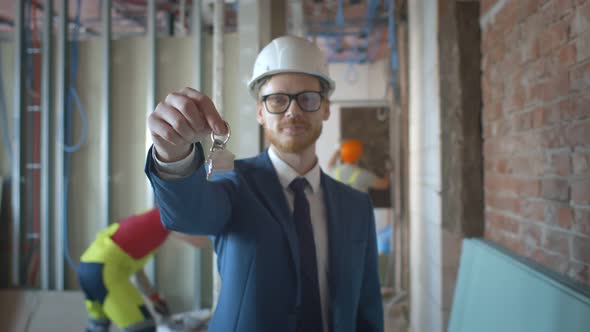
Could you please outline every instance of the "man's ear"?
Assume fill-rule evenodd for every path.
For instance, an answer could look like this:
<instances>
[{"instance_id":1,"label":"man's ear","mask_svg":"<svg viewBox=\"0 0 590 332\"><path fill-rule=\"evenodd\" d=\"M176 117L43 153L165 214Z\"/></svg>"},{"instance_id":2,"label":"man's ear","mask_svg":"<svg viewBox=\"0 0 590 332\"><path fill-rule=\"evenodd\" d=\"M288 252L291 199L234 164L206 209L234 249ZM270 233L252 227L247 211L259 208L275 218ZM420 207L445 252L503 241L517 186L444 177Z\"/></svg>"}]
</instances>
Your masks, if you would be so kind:
<instances>
[{"instance_id":1,"label":"man's ear","mask_svg":"<svg viewBox=\"0 0 590 332\"><path fill-rule=\"evenodd\" d=\"M322 113L323 111L322 117L324 121L327 121L329 118L331 113L330 110L330 104L328 100L324 106L323 104L323 108Z\"/></svg>"},{"instance_id":2,"label":"man's ear","mask_svg":"<svg viewBox=\"0 0 590 332\"><path fill-rule=\"evenodd\" d=\"M265 124L264 123L263 114L264 108L261 102L257 102L256 107L256 114L257 122L261 125Z\"/></svg>"}]
</instances>

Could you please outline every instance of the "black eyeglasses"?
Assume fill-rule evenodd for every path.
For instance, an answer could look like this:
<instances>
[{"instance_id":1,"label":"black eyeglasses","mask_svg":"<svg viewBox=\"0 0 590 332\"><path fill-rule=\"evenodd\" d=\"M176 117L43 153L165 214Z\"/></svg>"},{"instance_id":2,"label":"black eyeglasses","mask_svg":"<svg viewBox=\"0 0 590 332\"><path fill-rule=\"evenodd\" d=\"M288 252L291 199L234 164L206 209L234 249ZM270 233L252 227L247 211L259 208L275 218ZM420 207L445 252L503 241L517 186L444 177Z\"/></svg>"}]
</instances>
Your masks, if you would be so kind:
<instances>
[{"instance_id":1,"label":"black eyeglasses","mask_svg":"<svg viewBox=\"0 0 590 332\"><path fill-rule=\"evenodd\" d=\"M292 100L295 99L300 109L306 112L315 112L320 109L322 100L323 98L321 92L315 91L304 91L296 94L276 93L266 95L261 98L268 112L274 114L280 114L286 112L290 106Z\"/></svg>"}]
</instances>

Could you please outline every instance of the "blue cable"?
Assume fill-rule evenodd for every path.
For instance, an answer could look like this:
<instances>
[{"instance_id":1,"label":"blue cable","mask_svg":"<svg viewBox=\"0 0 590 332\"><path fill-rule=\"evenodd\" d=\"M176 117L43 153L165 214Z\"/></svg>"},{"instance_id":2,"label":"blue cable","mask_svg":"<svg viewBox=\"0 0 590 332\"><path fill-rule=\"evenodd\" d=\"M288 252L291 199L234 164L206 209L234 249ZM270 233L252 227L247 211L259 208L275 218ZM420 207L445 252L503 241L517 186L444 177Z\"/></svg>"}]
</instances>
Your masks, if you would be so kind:
<instances>
[{"instance_id":1,"label":"blue cable","mask_svg":"<svg viewBox=\"0 0 590 332\"><path fill-rule=\"evenodd\" d=\"M64 156L64 187L62 204L63 212L63 254L69 266L76 272L77 267L70 255L68 236L68 208L69 178L71 162L71 153L78 151L85 142L87 138L88 126L88 119L78 94L75 88L75 84L77 76L78 64L79 33L81 10L81 0L77 0L77 5L75 23L71 46L71 52L70 59L71 63L70 72L70 85L68 91L67 109L65 121L66 126L63 149L66 153ZM79 142L73 146L68 144L72 138L73 107L74 103L80 115L82 123L82 132Z\"/></svg>"}]
</instances>

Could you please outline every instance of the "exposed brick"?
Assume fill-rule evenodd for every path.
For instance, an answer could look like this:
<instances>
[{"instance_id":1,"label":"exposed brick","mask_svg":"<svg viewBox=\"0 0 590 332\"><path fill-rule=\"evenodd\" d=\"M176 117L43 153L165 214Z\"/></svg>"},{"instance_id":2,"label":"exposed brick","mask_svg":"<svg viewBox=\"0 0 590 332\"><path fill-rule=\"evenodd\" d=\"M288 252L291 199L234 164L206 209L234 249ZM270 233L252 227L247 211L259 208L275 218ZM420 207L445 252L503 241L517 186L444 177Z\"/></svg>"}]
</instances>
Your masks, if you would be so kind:
<instances>
[{"instance_id":1,"label":"exposed brick","mask_svg":"<svg viewBox=\"0 0 590 332\"><path fill-rule=\"evenodd\" d=\"M543 222L545 219L545 203L538 201L524 201L521 205L521 215L526 219L532 221L539 222Z\"/></svg>"},{"instance_id":2,"label":"exposed brick","mask_svg":"<svg viewBox=\"0 0 590 332\"><path fill-rule=\"evenodd\" d=\"M584 122L580 122L569 125L565 131L565 137L566 141L570 146L585 145L590 145L590 121L586 121Z\"/></svg>"},{"instance_id":3,"label":"exposed brick","mask_svg":"<svg viewBox=\"0 0 590 332\"><path fill-rule=\"evenodd\" d=\"M563 131L564 131L562 127L555 127L549 128L544 130L539 134L542 147L552 149L558 148L566 146L566 143Z\"/></svg>"},{"instance_id":4,"label":"exposed brick","mask_svg":"<svg viewBox=\"0 0 590 332\"><path fill-rule=\"evenodd\" d=\"M569 245L570 237L568 233L563 232L548 228L544 230L545 236L543 243L543 247L547 250L557 253L565 257L569 257L570 254L569 249Z\"/></svg>"},{"instance_id":5,"label":"exposed brick","mask_svg":"<svg viewBox=\"0 0 590 332\"><path fill-rule=\"evenodd\" d=\"M567 23L563 21L560 21L549 26L546 30L541 33L539 40L540 45L540 50L541 54L545 54L565 43L567 40L569 32L569 27Z\"/></svg>"},{"instance_id":6,"label":"exposed brick","mask_svg":"<svg viewBox=\"0 0 590 332\"><path fill-rule=\"evenodd\" d=\"M586 31L590 29L590 2L576 8L575 11L574 17L571 24L571 34L576 35Z\"/></svg>"},{"instance_id":7,"label":"exposed brick","mask_svg":"<svg viewBox=\"0 0 590 332\"><path fill-rule=\"evenodd\" d=\"M581 179L577 180L572 180L571 188L571 192L572 200L575 204L590 204L590 179Z\"/></svg>"},{"instance_id":8,"label":"exposed brick","mask_svg":"<svg viewBox=\"0 0 590 332\"><path fill-rule=\"evenodd\" d=\"M536 179L522 179L517 182L517 195L522 196L533 198L541 197L541 181Z\"/></svg>"},{"instance_id":9,"label":"exposed brick","mask_svg":"<svg viewBox=\"0 0 590 332\"><path fill-rule=\"evenodd\" d=\"M559 208L558 217L558 223L560 227L566 229L570 229L572 226L573 222L573 218L572 209L568 207L561 207Z\"/></svg>"},{"instance_id":10,"label":"exposed brick","mask_svg":"<svg viewBox=\"0 0 590 332\"><path fill-rule=\"evenodd\" d=\"M573 110L571 118L577 120L586 119L590 117L590 94L584 94L586 95L579 96L575 98L575 101L573 106Z\"/></svg>"},{"instance_id":11,"label":"exposed brick","mask_svg":"<svg viewBox=\"0 0 590 332\"><path fill-rule=\"evenodd\" d=\"M586 264L590 264L590 239L578 236L573 237L572 250L572 257L576 260L582 262Z\"/></svg>"},{"instance_id":12,"label":"exposed brick","mask_svg":"<svg viewBox=\"0 0 590 332\"><path fill-rule=\"evenodd\" d=\"M504 211L516 214L521 214L521 207L520 202L518 198L512 197L501 196L489 194L490 195L486 195L485 202L486 200L486 206L502 211Z\"/></svg>"},{"instance_id":13,"label":"exposed brick","mask_svg":"<svg viewBox=\"0 0 590 332\"><path fill-rule=\"evenodd\" d=\"M588 30L588 31L581 34L576 40L576 60L579 62L585 61L586 59L590 58L590 30Z\"/></svg>"},{"instance_id":14,"label":"exposed brick","mask_svg":"<svg viewBox=\"0 0 590 332\"><path fill-rule=\"evenodd\" d=\"M584 235L590 237L590 210L588 209L575 209L574 217L575 223L574 230L579 234Z\"/></svg>"},{"instance_id":15,"label":"exposed brick","mask_svg":"<svg viewBox=\"0 0 590 332\"><path fill-rule=\"evenodd\" d=\"M486 214L486 219L487 227L491 227L497 230L500 230L507 233L511 233L517 235L519 231L519 222L507 216L495 212L487 211Z\"/></svg>"},{"instance_id":16,"label":"exposed brick","mask_svg":"<svg viewBox=\"0 0 590 332\"><path fill-rule=\"evenodd\" d=\"M590 62L585 62L584 64L575 66L570 70L571 88L575 91L585 91L590 89Z\"/></svg>"},{"instance_id":17,"label":"exposed brick","mask_svg":"<svg viewBox=\"0 0 590 332\"><path fill-rule=\"evenodd\" d=\"M562 108L567 109L571 109L571 101L565 100L560 102L555 106L551 108L547 108L543 107L538 108L533 111L533 128L540 128L554 124L558 123L560 120L560 113L562 112Z\"/></svg>"},{"instance_id":18,"label":"exposed brick","mask_svg":"<svg viewBox=\"0 0 590 332\"><path fill-rule=\"evenodd\" d=\"M576 175L586 175L590 174L590 150L582 151L584 150L576 150L573 154L572 159L573 173Z\"/></svg>"},{"instance_id":19,"label":"exposed brick","mask_svg":"<svg viewBox=\"0 0 590 332\"><path fill-rule=\"evenodd\" d=\"M559 62L560 66L564 67L568 67L576 62L577 55L576 50L576 44L570 44L562 47L559 51Z\"/></svg>"},{"instance_id":20,"label":"exposed brick","mask_svg":"<svg viewBox=\"0 0 590 332\"><path fill-rule=\"evenodd\" d=\"M537 249L531 256L532 259L541 264L551 269L561 273L566 273L568 266L568 261L564 259L561 255L549 252L542 249Z\"/></svg>"},{"instance_id":21,"label":"exposed brick","mask_svg":"<svg viewBox=\"0 0 590 332\"><path fill-rule=\"evenodd\" d=\"M544 179L542 185L542 192L544 198L558 201L565 201L569 200L569 185L566 180L558 179Z\"/></svg>"},{"instance_id":22,"label":"exposed brick","mask_svg":"<svg viewBox=\"0 0 590 332\"><path fill-rule=\"evenodd\" d=\"M563 176L567 176L567 175L571 174L571 168L570 151L561 151L563 152L552 153L548 155L547 162L545 170L548 174Z\"/></svg>"},{"instance_id":23,"label":"exposed brick","mask_svg":"<svg viewBox=\"0 0 590 332\"><path fill-rule=\"evenodd\" d=\"M481 16L485 15L496 3L499 0L481 0L480 8L480 12Z\"/></svg>"},{"instance_id":24,"label":"exposed brick","mask_svg":"<svg viewBox=\"0 0 590 332\"><path fill-rule=\"evenodd\" d=\"M573 0L554 0L555 6L554 10L555 10L563 15L567 13L573 9L574 7Z\"/></svg>"},{"instance_id":25,"label":"exposed brick","mask_svg":"<svg viewBox=\"0 0 590 332\"><path fill-rule=\"evenodd\" d=\"M535 154L518 156L511 159L508 164L508 172L512 174L518 175L533 176L538 176L543 174L545 170L543 166L544 162L543 154L537 153Z\"/></svg>"},{"instance_id":26,"label":"exposed brick","mask_svg":"<svg viewBox=\"0 0 590 332\"><path fill-rule=\"evenodd\" d=\"M522 239L524 243L526 249L532 249L536 248L541 247L543 236L543 231L544 229L540 224L526 223L521 226L522 232Z\"/></svg>"}]
</instances>

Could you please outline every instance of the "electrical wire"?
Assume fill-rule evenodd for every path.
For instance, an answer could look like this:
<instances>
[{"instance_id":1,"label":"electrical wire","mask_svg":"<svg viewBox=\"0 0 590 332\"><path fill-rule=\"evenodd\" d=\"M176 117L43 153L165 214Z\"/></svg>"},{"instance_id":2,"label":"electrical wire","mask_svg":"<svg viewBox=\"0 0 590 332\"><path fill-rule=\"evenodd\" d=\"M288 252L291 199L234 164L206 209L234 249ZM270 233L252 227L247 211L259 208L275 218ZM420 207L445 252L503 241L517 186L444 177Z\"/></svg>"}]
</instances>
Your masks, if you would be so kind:
<instances>
[{"instance_id":1,"label":"electrical wire","mask_svg":"<svg viewBox=\"0 0 590 332\"><path fill-rule=\"evenodd\" d=\"M69 266L75 271L78 269L70 254L68 236L68 206L69 180L71 161L71 153L78 151L85 142L87 138L88 126L87 116L75 87L77 77L78 65L79 31L80 27L81 5L81 0L77 0L76 17L72 36L70 60L71 61L70 74L70 79L68 92L67 109L65 123L66 127L65 140L63 147L65 153L64 158L64 187L62 203L63 215L62 223L63 241L63 254ZM72 127L74 107L74 102L82 122L82 132L78 143L74 145L69 145L72 134Z\"/></svg>"}]
</instances>

